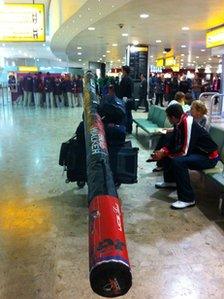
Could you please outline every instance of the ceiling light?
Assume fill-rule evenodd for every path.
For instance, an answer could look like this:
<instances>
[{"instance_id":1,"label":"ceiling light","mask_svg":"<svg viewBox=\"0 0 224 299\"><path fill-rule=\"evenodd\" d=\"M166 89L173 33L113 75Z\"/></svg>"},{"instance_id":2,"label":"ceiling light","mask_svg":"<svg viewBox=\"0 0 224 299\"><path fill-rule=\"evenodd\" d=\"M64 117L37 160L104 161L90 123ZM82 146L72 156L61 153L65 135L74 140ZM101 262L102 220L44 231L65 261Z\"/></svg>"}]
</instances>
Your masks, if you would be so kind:
<instances>
[{"instance_id":1,"label":"ceiling light","mask_svg":"<svg viewBox=\"0 0 224 299\"><path fill-rule=\"evenodd\" d=\"M79 18L83 17L81 16L83 15L79 14Z\"/></svg>"},{"instance_id":2,"label":"ceiling light","mask_svg":"<svg viewBox=\"0 0 224 299\"><path fill-rule=\"evenodd\" d=\"M220 58L222 56L218 55L217 54L217 58Z\"/></svg>"},{"instance_id":3,"label":"ceiling light","mask_svg":"<svg viewBox=\"0 0 224 299\"><path fill-rule=\"evenodd\" d=\"M189 29L189 27L182 27L183 32L184 31L188 31Z\"/></svg>"},{"instance_id":4,"label":"ceiling light","mask_svg":"<svg viewBox=\"0 0 224 299\"><path fill-rule=\"evenodd\" d=\"M59 62L61 62L63 60L59 58Z\"/></svg>"},{"instance_id":5,"label":"ceiling light","mask_svg":"<svg viewBox=\"0 0 224 299\"><path fill-rule=\"evenodd\" d=\"M123 38L124 37L127 37L128 35L128 33L122 33Z\"/></svg>"},{"instance_id":6,"label":"ceiling light","mask_svg":"<svg viewBox=\"0 0 224 299\"><path fill-rule=\"evenodd\" d=\"M44 43L43 46L44 47L47 45Z\"/></svg>"},{"instance_id":7,"label":"ceiling light","mask_svg":"<svg viewBox=\"0 0 224 299\"><path fill-rule=\"evenodd\" d=\"M205 49L201 49L201 52L205 52Z\"/></svg>"},{"instance_id":8,"label":"ceiling light","mask_svg":"<svg viewBox=\"0 0 224 299\"><path fill-rule=\"evenodd\" d=\"M110 53L110 50L105 51L108 53Z\"/></svg>"},{"instance_id":9,"label":"ceiling light","mask_svg":"<svg viewBox=\"0 0 224 299\"><path fill-rule=\"evenodd\" d=\"M102 55L102 57L106 57L106 55Z\"/></svg>"},{"instance_id":10,"label":"ceiling light","mask_svg":"<svg viewBox=\"0 0 224 299\"><path fill-rule=\"evenodd\" d=\"M149 17L149 15L144 13L140 15L140 19L141 18L145 19Z\"/></svg>"},{"instance_id":11,"label":"ceiling light","mask_svg":"<svg viewBox=\"0 0 224 299\"><path fill-rule=\"evenodd\" d=\"M39 61L38 57L37 59L36 59L38 63Z\"/></svg>"},{"instance_id":12,"label":"ceiling light","mask_svg":"<svg viewBox=\"0 0 224 299\"><path fill-rule=\"evenodd\" d=\"M5 44L3 42L2 46L5 47Z\"/></svg>"},{"instance_id":13,"label":"ceiling light","mask_svg":"<svg viewBox=\"0 0 224 299\"><path fill-rule=\"evenodd\" d=\"M92 18L90 18L90 22L92 22Z\"/></svg>"},{"instance_id":14,"label":"ceiling light","mask_svg":"<svg viewBox=\"0 0 224 299\"><path fill-rule=\"evenodd\" d=\"M103 13L99 12L99 16L100 15Z\"/></svg>"},{"instance_id":15,"label":"ceiling light","mask_svg":"<svg viewBox=\"0 0 224 299\"><path fill-rule=\"evenodd\" d=\"M95 29L95 27L88 27L89 32L90 31L94 31Z\"/></svg>"},{"instance_id":16,"label":"ceiling light","mask_svg":"<svg viewBox=\"0 0 224 299\"><path fill-rule=\"evenodd\" d=\"M79 59L77 60L81 62L82 60L83 59Z\"/></svg>"},{"instance_id":17,"label":"ceiling light","mask_svg":"<svg viewBox=\"0 0 224 299\"><path fill-rule=\"evenodd\" d=\"M150 58L153 58L153 55L151 55Z\"/></svg>"},{"instance_id":18,"label":"ceiling light","mask_svg":"<svg viewBox=\"0 0 224 299\"><path fill-rule=\"evenodd\" d=\"M83 48L80 46L78 46L77 49L80 50Z\"/></svg>"},{"instance_id":19,"label":"ceiling light","mask_svg":"<svg viewBox=\"0 0 224 299\"><path fill-rule=\"evenodd\" d=\"M164 51L163 50L163 54L166 54L168 52Z\"/></svg>"},{"instance_id":20,"label":"ceiling light","mask_svg":"<svg viewBox=\"0 0 224 299\"><path fill-rule=\"evenodd\" d=\"M82 55L82 53L80 52L78 52L77 55Z\"/></svg>"},{"instance_id":21,"label":"ceiling light","mask_svg":"<svg viewBox=\"0 0 224 299\"><path fill-rule=\"evenodd\" d=\"M91 10L88 6L87 10L90 11Z\"/></svg>"},{"instance_id":22,"label":"ceiling light","mask_svg":"<svg viewBox=\"0 0 224 299\"><path fill-rule=\"evenodd\" d=\"M97 62L100 62L100 60L97 60Z\"/></svg>"},{"instance_id":23,"label":"ceiling light","mask_svg":"<svg viewBox=\"0 0 224 299\"><path fill-rule=\"evenodd\" d=\"M84 67L86 64L87 63L83 63Z\"/></svg>"},{"instance_id":24,"label":"ceiling light","mask_svg":"<svg viewBox=\"0 0 224 299\"><path fill-rule=\"evenodd\" d=\"M186 48L186 45L181 45L181 48Z\"/></svg>"},{"instance_id":25,"label":"ceiling light","mask_svg":"<svg viewBox=\"0 0 224 299\"><path fill-rule=\"evenodd\" d=\"M181 56L185 56L186 55L182 53Z\"/></svg>"},{"instance_id":26,"label":"ceiling light","mask_svg":"<svg viewBox=\"0 0 224 299\"><path fill-rule=\"evenodd\" d=\"M122 60L119 59L116 61L120 62Z\"/></svg>"},{"instance_id":27,"label":"ceiling light","mask_svg":"<svg viewBox=\"0 0 224 299\"><path fill-rule=\"evenodd\" d=\"M163 41L159 40L156 40L156 43L161 43Z\"/></svg>"},{"instance_id":28,"label":"ceiling light","mask_svg":"<svg viewBox=\"0 0 224 299\"><path fill-rule=\"evenodd\" d=\"M113 47L117 47L119 45L117 43L113 43L112 45Z\"/></svg>"},{"instance_id":29,"label":"ceiling light","mask_svg":"<svg viewBox=\"0 0 224 299\"><path fill-rule=\"evenodd\" d=\"M200 56L196 56L196 59L200 58L198 57Z\"/></svg>"},{"instance_id":30,"label":"ceiling light","mask_svg":"<svg viewBox=\"0 0 224 299\"><path fill-rule=\"evenodd\" d=\"M134 46L135 44L135 46L139 44L139 41L135 40L131 43L133 43Z\"/></svg>"}]
</instances>

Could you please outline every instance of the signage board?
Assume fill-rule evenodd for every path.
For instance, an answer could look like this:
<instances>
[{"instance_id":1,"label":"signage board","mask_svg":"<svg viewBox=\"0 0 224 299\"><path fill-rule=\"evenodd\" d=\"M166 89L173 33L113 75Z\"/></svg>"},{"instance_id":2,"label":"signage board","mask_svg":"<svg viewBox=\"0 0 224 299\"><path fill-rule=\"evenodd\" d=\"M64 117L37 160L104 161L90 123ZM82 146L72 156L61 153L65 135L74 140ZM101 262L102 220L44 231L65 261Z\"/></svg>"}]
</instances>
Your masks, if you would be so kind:
<instances>
[{"instance_id":1,"label":"signage board","mask_svg":"<svg viewBox=\"0 0 224 299\"><path fill-rule=\"evenodd\" d=\"M19 66L18 68L18 72L28 73L31 72L38 72L38 67L34 66Z\"/></svg>"},{"instance_id":2,"label":"signage board","mask_svg":"<svg viewBox=\"0 0 224 299\"><path fill-rule=\"evenodd\" d=\"M163 67L164 65L164 59L162 58L158 59L156 61L156 66L159 67Z\"/></svg>"},{"instance_id":3,"label":"signage board","mask_svg":"<svg viewBox=\"0 0 224 299\"><path fill-rule=\"evenodd\" d=\"M167 57L165 60L165 65L166 67L170 66L174 66L176 63L176 61L174 57L172 55L171 57Z\"/></svg>"},{"instance_id":4,"label":"signage board","mask_svg":"<svg viewBox=\"0 0 224 299\"><path fill-rule=\"evenodd\" d=\"M0 42L43 42L45 41L44 6L43 4L4 4L0 6Z\"/></svg>"},{"instance_id":5,"label":"signage board","mask_svg":"<svg viewBox=\"0 0 224 299\"><path fill-rule=\"evenodd\" d=\"M217 28L210 31L206 33L206 47L209 48L215 47L219 46L224 45L224 26Z\"/></svg>"}]
</instances>

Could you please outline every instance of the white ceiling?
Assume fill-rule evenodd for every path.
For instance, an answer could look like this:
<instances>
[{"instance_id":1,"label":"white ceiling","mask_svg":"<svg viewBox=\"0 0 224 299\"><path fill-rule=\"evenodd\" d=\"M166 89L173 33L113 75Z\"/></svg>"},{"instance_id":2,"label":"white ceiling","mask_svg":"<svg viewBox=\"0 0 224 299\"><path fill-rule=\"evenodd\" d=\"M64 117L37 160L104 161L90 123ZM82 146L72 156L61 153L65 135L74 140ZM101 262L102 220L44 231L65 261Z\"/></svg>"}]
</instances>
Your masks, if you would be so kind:
<instances>
[{"instance_id":1,"label":"white ceiling","mask_svg":"<svg viewBox=\"0 0 224 299\"><path fill-rule=\"evenodd\" d=\"M125 47L136 39L142 44L149 44L153 62L155 58L163 56L164 47L169 47L174 49L174 55L181 58L186 67L189 62L198 61L200 65L205 63L216 64L219 59L213 57L210 62L211 50L207 49L204 53L200 51L205 48L205 38L206 30L224 23L224 16L223 12L224 0L159 0L137 0L127 1L119 0L107 1L89 0L57 31L52 40L51 47L53 52L62 58L69 56L69 59L79 63L78 59L82 58L80 65L89 61L96 61L101 58L105 61L113 61L120 65L125 54ZM142 13L148 13L150 18L142 19L138 16ZM82 46L82 56L77 55L77 46ZM191 29L188 31L182 31L182 26L187 26ZM90 31L86 29L90 26L95 27L95 31ZM129 33L128 37L122 37L121 33ZM121 30L118 25L121 23L125 25ZM112 47L112 43L117 43L118 47ZM159 38L162 42L159 44L155 43ZM186 45L186 48L182 48L181 45ZM109 50L112 53L105 53ZM184 53L186 56L179 56Z\"/></svg>"},{"instance_id":2,"label":"white ceiling","mask_svg":"<svg viewBox=\"0 0 224 299\"><path fill-rule=\"evenodd\" d=\"M114 65L120 65L125 55L125 47L136 39L142 44L150 44L151 63L155 63L155 59L163 56L163 51L165 47L169 47L173 49L175 56L183 60L184 66L195 61L200 65L210 64L216 65L220 59L212 56L212 60L208 60L211 56L211 50L207 49L204 53L200 51L205 48L205 34L207 29L220 25L224 23L224 0L131 0L88 0L86 1L80 1L80 5L76 11L72 12L72 6L69 14L71 17L65 22L60 27L53 36L51 42L48 38L45 44L35 43L8 43L4 45L0 45L0 55L17 58L22 57L27 58L31 57L55 60L56 65L59 59L75 62L77 66L82 66L89 61L96 61L100 59L107 62L112 60ZM55 0L38 0L38 3L44 3L46 6L46 15L48 18L48 11L50 2ZM149 18L143 20L139 16L143 13L149 14ZM4 3L19 3L21 0L8 0ZM188 26L190 30L185 32L180 29L184 26ZM88 31L89 26L95 27L95 31ZM57 0L59 4L66 3L65 0ZM31 0L23 0L22 3L31 3ZM128 33L128 37L123 37L121 33ZM155 43L159 38L162 42L159 44ZM118 24L123 24L123 28L119 28ZM113 43L118 43L117 47L112 46ZM81 46L82 50L77 50L77 46ZM181 48L181 45L186 45L186 48ZM77 55L79 51L83 55Z\"/></svg>"}]
</instances>

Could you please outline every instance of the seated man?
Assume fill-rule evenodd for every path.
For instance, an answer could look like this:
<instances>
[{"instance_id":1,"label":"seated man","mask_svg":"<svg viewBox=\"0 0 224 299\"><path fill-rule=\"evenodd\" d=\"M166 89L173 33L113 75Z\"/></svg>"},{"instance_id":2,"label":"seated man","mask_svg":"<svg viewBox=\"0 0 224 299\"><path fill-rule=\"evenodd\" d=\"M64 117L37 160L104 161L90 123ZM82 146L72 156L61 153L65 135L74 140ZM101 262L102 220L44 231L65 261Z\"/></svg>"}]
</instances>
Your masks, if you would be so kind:
<instances>
[{"instance_id":1,"label":"seated man","mask_svg":"<svg viewBox=\"0 0 224 299\"><path fill-rule=\"evenodd\" d=\"M176 209L181 209L195 205L195 196L190 183L190 179L188 169L196 170L200 170L214 167L217 163L219 159L216 143L211 138L207 131L192 119L194 118L184 113L180 104L175 104L170 106L165 110L170 123L174 125L174 130L172 136L169 141L168 145L153 153L152 156L153 160L158 161L164 158L164 171L163 169L164 182L158 183L154 186L157 188L177 188L178 200L171 205L171 208Z\"/></svg>"}]
</instances>

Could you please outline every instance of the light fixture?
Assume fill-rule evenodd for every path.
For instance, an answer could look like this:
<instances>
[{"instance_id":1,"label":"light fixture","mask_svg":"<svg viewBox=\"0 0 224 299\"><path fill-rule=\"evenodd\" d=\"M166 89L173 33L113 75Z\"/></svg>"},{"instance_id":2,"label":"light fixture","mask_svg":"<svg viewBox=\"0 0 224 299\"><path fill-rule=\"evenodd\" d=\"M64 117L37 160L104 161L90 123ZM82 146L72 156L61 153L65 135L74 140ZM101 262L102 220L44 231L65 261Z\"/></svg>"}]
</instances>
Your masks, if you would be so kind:
<instances>
[{"instance_id":1,"label":"light fixture","mask_svg":"<svg viewBox=\"0 0 224 299\"><path fill-rule=\"evenodd\" d=\"M155 56L151 55L150 58L153 58Z\"/></svg>"},{"instance_id":2,"label":"light fixture","mask_svg":"<svg viewBox=\"0 0 224 299\"><path fill-rule=\"evenodd\" d=\"M95 27L88 27L89 32L90 31L94 31L95 29Z\"/></svg>"},{"instance_id":3,"label":"light fixture","mask_svg":"<svg viewBox=\"0 0 224 299\"><path fill-rule=\"evenodd\" d=\"M137 46L139 43L139 41L135 40L131 43L135 46Z\"/></svg>"},{"instance_id":4,"label":"light fixture","mask_svg":"<svg viewBox=\"0 0 224 299\"><path fill-rule=\"evenodd\" d=\"M196 56L196 59L200 58L198 57L200 56Z\"/></svg>"},{"instance_id":5,"label":"light fixture","mask_svg":"<svg viewBox=\"0 0 224 299\"><path fill-rule=\"evenodd\" d=\"M140 19L141 18L145 19L149 17L149 15L145 13L144 13L140 15Z\"/></svg>"},{"instance_id":6,"label":"light fixture","mask_svg":"<svg viewBox=\"0 0 224 299\"><path fill-rule=\"evenodd\" d=\"M117 43L113 43L112 45L113 47L117 47L119 45Z\"/></svg>"},{"instance_id":7,"label":"light fixture","mask_svg":"<svg viewBox=\"0 0 224 299\"><path fill-rule=\"evenodd\" d=\"M205 49L201 49L201 52L205 52Z\"/></svg>"},{"instance_id":8,"label":"light fixture","mask_svg":"<svg viewBox=\"0 0 224 299\"><path fill-rule=\"evenodd\" d=\"M83 17L81 16L83 15L79 14L79 18Z\"/></svg>"},{"instance_id":9,"label":"light fixture","mask_svg":"<svg viewBox=\"0 0 224 299\"><path fill-rule=\"evenodd\" d=\"M213 58L208 58L209 61L213 60L211 59Z\"/></svg>"},{"instance_id":10,"label":"light fixture","mask_svg":"<svg viewBox=\"0 0 224 299\"><path fill-rule=\"evenodd\" d=\"M110 50L105 51L108 53L110 53Z\"/></svg>"},{"instance_id":11,"label":"light fixture","mask_svg":"<svg viewBox=\"0 0 224 299\"><path fill-rule=\"evenodd\" d=\"M80 52L78 52L77 55L82 55L82 53Z\"/></svg>"},{"instance_id":12,"label":"light fixture","mask_svg":"<svg viewBox=\"0 0 224 299\"><path fill-rule=\"evenodd\" d=\"M185 56L186 55L182 53L181 56Z\"/></svg>"},{"instance_id":13,"label":"light fixture","mask_svg":"<svg viewBox=\"0 0 224 299\"><path fill-rule=\"evenodd\" d=\"M80 50L83 48L80 46L78 46L77 49Z\"/></svg>"},{"instance_id":14,"label":"light fixture","mask_svg":"<svg viewBox=\"0 0 224 299\"><path fill-rule=\"evenodd\" d=\"M156 43L161 43L163 41L159 40L156 40Z\"/></svg>"},{"instance_id":15,"label":"light fixture","mask_svg":"<svg viewBox=\"0 0 224 299\"><path fill-rule=\"evenodd\" d=\"M103 56L102 54L102 57L106 57L105 53Z\"/></svg>"},{"instance_id":16,"label":"light fixture","mask_svg":"<svg viewBox=\"0 0 224 299\"><path fill-rule=\"evenodd\" d=\"M128 33L122 33L123 38L124 37L127 37L128 35Z\"/></svg>"},{"instance_id":17,"label":"light fixture","mask_svg":"<svg viewBox=\"0 0 224 299\"><path fill-rule=\"evenodd\" d=\"M44 47L47 45L44 43L43 46Z\"/></svg>"},{"instance_id":18,"label":"light fixture","mask_svg":"<svg viewBox=\"0 0 224 299\"><path fill-rule=\"evenodd\" d=\"M186 48L186 45L181 45L181 48Z\"/></svg>"},{"instance_id":19,"label":"light fixture","mask_svg":"<svg viewBox=\"0 0 224 299\"><path fill-rule=\"evenodd\" d=\"M83 59L79 59L77 60L81 62L82 60Z\"/></svg>"},{"instance_id":20,"label":"light fixture","mask_svg":"<svg viewBox=\"0 0 224 299\"><path fill-rule=\"evenodd\" d=\"M182 28L183 31L188 31L189 29L190 28L185 26L183 27Z\"/></svg>"}]
</instances>

